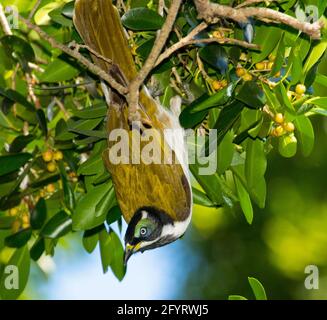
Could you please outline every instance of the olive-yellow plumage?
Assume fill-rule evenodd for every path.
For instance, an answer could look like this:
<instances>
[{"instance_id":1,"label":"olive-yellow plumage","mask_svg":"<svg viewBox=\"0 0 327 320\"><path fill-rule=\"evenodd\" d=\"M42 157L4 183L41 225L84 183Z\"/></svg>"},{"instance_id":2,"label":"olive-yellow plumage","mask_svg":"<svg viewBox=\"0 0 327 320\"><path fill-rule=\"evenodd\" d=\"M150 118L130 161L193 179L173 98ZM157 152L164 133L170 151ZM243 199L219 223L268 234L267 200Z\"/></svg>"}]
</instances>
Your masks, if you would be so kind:
<instances>
[{"instance_id":1,"label":"olive-yellow plumage","mask_svg":"<svg viewBox=\"0 0 327 320\"><path fill-rule=\"evenodd\" d=\"M109 141L108 149L103 151L103 158L107 168L111 174L115 189L117 200L124 218L129 225L125 240L130 251L144 250L166 244L173 241L184 233L190 219L192 202L192 197L188 174L186 170L187 165L181 157L185 150L176 150L164 136L164 129L177 129L176 120L170 112L166 110L152 98L145 88L140 91L139 108L140 130L147 128L156 129L157 134L155 142L161 151L169 149L173 157L173 163L167 162L164 155L160 164L146 164L141 161L139 164L114 164L109 158L109 151L114 143ZM118 13L111 0L77 0L75 4L74 23L85 44L100 54L98 55L91 54L93 61L104 70L114 77L116 81L125 86L138 74ZM116 129L126 129L131 142L133 133L129 120L128 107L126 98L111 90L107 126L108 134ZM132 144L130 143L130 161L133 154ZM185 149L184 140L177 148ZM136 229L143 230L141 234L134 234ZM104 60L101 56L110 59L112 63ZM141 142L141 150L146 142ZM147 236L144 230L148 232ZM147 225L142 228L143 224Z\"/></svg>"}]
</instances>

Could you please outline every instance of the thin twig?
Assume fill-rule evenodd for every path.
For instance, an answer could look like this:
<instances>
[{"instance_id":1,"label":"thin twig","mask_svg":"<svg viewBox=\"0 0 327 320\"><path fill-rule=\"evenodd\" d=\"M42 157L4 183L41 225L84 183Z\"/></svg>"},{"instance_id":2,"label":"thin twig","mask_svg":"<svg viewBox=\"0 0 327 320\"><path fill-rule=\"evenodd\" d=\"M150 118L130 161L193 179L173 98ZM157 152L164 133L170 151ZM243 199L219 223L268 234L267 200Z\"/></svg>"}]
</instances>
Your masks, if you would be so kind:
<instances>
[{"instance_id":1,"label":"thin twig","mask_svg":"<svg viewBox=\"0 0 327 320\"><path fill-rule=\"evenodd\" d=\"M5 35L12 35L12 33L11 29L4 12L2 4L0 4L0 24Z\"/></svg>"},{"instance_id":2,"label":"thin twig","mask_svg":"<svg viewBox=\"0 0 327 320\"><path fill-rule=\"evenodd\" d=\"M166 43L173 26L182 1L183 0L173 0L170 7L166 20L159 34L158 34L153 47L145 63L134 80L132 80L129 86L129 98L128 96L129 104L129 109L130 115L136 115L138 107L139 93L139 89L142 85L149 74L154 67L159 56L162 50Z\"/></svg>"},{"instance_id":3,"label":"thin twig","mask_svg":"<svg viewBox=\"0 0 327 320\"><path fill-rule=\"evenodd\" d=\"M36 12L40 5L42 1L43 0L37 0L37 1L33 7L28 17L28 21L29 20L31 21Z\"/></svg>"},{"instance_id":4,"label":"thin twig","mask_svg":"<svg viewBox=\"0 0 327 320\"><path fill-rule=\"evenodd\" d=\"M254 4L262 3L263 2L268 3L276 1L277 0L247 0L235 7L235 8L239 9L240 8L250 6Z\"/></svg>"},{"instance_id":5,"label":"thin twig","mask_svg":"<svg viewBox=\"0 0 327 320\"><path fill-rule=\"evenodd\" d=\"M173 53L190 43L190 41L193 41L193 38L202 31L206 29L208 25L204 22L202 22L202 23L195 27L190 33L173 45L164 51L158 58L156 62L155 66L159 65L161 62L167 58Z\"/></svg>"},{"instance_id":6,"label":"thin twig","mask_svg":"<svg viewBox=\"0 0 327 320\"><path fill-rule=\"evenodd\" d=\"M19 19L31 29L37 32L40 36L42 38L52 45L53 47L62 51L68 55L72 57L78 61L83 65L91 72L104 80L114 89L122 95L127 95L128 89L117 82L114 78L109 75L109 73L92 63L77 51L73 50L62 44L58 42L52 37L50 36L37 26L32 23L28 20L20 16L19 15Z\"/></svg>"}]
</instances>

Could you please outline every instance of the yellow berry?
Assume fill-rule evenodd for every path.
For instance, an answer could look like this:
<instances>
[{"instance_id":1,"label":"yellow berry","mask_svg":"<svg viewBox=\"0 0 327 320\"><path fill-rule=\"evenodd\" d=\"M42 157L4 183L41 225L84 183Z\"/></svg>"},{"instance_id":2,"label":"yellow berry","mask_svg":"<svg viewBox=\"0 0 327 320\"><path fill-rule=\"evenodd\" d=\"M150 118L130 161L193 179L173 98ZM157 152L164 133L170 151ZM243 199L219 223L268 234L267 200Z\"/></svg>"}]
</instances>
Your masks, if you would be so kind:
<instances>
[{"instance_id":1,"label":"yellow berry","mask_svg":"<svg viewBox=\"0 0 327 320\"><path fill-rule=\"evenodd\" d=\"M252 81L253 80L253 76L249 73L247 73L241 77L244 79L242 80L247 81Z\"/></svg>"},{"instance_id":2,"label":"yellow berry","mask_svg":"<svg viewBox=\"0 0 327 320\"><path fill-rule=\"evenodd\" d=\"M245 61L247 61L248 57L247 58L247 54L243 53L241 53L240 58L240 60Z\"/></svg>"},{"instance_id":3,"label":"yellow berry","mask_svg":"<svg viewBox=\"0 0 327 320\"><path fill-rule=\"evenodd\" d=\"M265 68L265 63L261 62L260 62L255 65L255 66L257 70L264 70Z\"/></svg>"},{"instance_id":4,"label":"yellow berry","mask_svg":"<svg viewBox=\"0 0 327 320\"><path fill-rule=\"evenodd\" d=\"M18 213L18 209L17 208L13 208L9 210L9 215L12 216L16 216Z\"/></svg>"},{"instance_id":5,"label":"yellow berry","mask_svg":"<svg viewBox=\"0 0 327 320\"><path fill-rule=\"evenodd\" d=\"M297 94L301 95L305 93L306 91L306 86L302 84L299 84L297 85L295 90Z\"/></svg>"},{"instance_id":6,"label":"yellow berry","mask_svg":"<svg viewBox=\"0 0 327 320\"><path fill-rule=\"evenodd\" d=\"M46 162L50 162L53 158L53 152L50 150L46 150L48 151L45 151L42 155L43 160Z\"/></svg>"},{"instance_id":7,"label":"yellow berry","mask_svg":"<svg viewBox=\"0 0 327 320\"><path fill-rule=\"evenodd\" d=\"M50 184L46 186L46 191L49 193L54 193L56 189L55 188L54 184Z\"/></svg>"},{"instance_id":8,"label":"yellow berry","mask_svg":"<svg viewBox=\"0 0 327 320\"><path fill-rule=\"evenodd\" d=\"M288 132L294 132L295 128L294 124L291 122L289 122L285 124L284 129Z\"/></svg>"},{"instance_id":9,"label":"yellow berry","mask_svg":"<svg viewBox=\"0 0 327 320\"><path fill-rule=\"evenodd\" d=\"M27 224L28 223L29 225L30 219L28 214L24 214L22 217L22 222L23 224Z\"/></svg>"},{"instance_id":10,"label":"yellow berry","mask_svg":"<svg viewBox=\"0 0 327 320\"><path fill-rule=\"evenodd\" d=\"M288 91L287 94L288 99L291 101L292 101L294 93L293 91Z\"/></svg>"},{"instance_id":11,"label":"yellow berry","mask_svg":"<svg viewBox=\"0 0 327 320\"><path fill-rule=\"evenodd\" d=\"M274 64L274 62L269 62L267 65L267 69L271 70L273 68Z\"/></svg>"},{"instance_id":12,"label":"yellow berry","mask_svg":"<svg viewBox=\"0 0 327 320\"><path fill-rule=\"evenodd\" d=\"M28 222L26 223L22 223L22 228L24 229L28 229L30 227L30 223Z\"/></svg>"},{"instance_id":13,"label":"yellow berry","mask_svg":"<svg viewBox=\"0 0 327 320\"><path fill-rule=\"evenodd\" d=\"M11 229L12 233L16 233L20 230L21 224L22 223L18 220L15 220L12 224Z\"/></svg>"},{"instance_id":14,"label":"yellow berry","mask_svg":"<svg viewBox=\"0 0 327 320\"><path fill-rule=\"evenodd\" d=\"M222 81L220 82L222 87L226 87L228 84L227 80L226 79L222 79L224 80L220 80Z\"/></svg>"},{"instance_id":15,"label":"yellow berry","mask_svg":"<svg viewBox=\"0 0 327 320\"><path fill-rule=\"evenodd\" d=\"M270 60L268 61L274 62L276 60L276 56L274 54L270 54L268 58Z\"/></svg>"},{"instance_id":16,"label":"yellow berry","mask_svg":"<svg viewBox=\"0 0 327 320\"><path fill-rule=\"evenodd\" d=\"M222 88L221 83L220 81L216 80L215 79L212 83L212 88L217 91L221 89Z\"/></svg>"},{"instance_id":17,"label":"yellow berry","mask_svg":"<svg viewBox=\"0 0 327 320\"><path fill-rule=\"evenodd\" d=\"M276 123L280 124L284 122L284 117L282 113L278 113L276 114L274 119Z\"/></svg>"},{"instance_id":18,"label":"yellow berry","mask_svg":"<svg viewBox=\"0 0 327 320\"><path fill-rule=\"evenodd\" d=\"M237 67L236 70L236 75L239 77L241 77L245 75L246 74L246 70L245 69L241 67Z\"/></svg>"},{"instance_id":19,"label":"yellow berry","mask_svg":"<svg viewBox=\"0 0 327 320\"><path fill-rule=\"evenodd\" d=\"M274 76L275 78L279 78L281 75L281 71L278 71Z\"/></svg>"},{"instance_id":20,"label":"yellow berry","mask_svg":"<svg viewBox=\"0 0 327 320\"><path fill-rule=\"evenodd\" d=\"M218 38L216 39L220 39L224 38L224 33L221 31L217 30L213 32L213 37Z\"/></svg>"},{"instance_id":21,"label":"yellow berry","mask_svg":"<svg viewBox=\"0 0 327 320\"><path fill-rule=\"evenodd\" d=\"M49 164L48 162L47 169L48 171L52 173L53 172L55 172L57 168L56 163L52 162L50 162Z\"/></svg>"},{"instance_id":22,"label":"yellow berry","mask_svg":"<svg viewBox=\"0 0 327 320\"><path fill-rule=\"evenodd\" d=\"M282 126L278 126L275 130L277 138L278 137L279 137L283 135L284 133L284 128Z\"/></svg>"},{"instance_id":23,"label":"yellow berry","mask_svg":"<svg viewBox=\"0 0 327 320\"><path fill-rule=\"evenodd\" d=\"M54 160L59 161L63 159L63 153L60 151L56 151L53 156Z\"/></svg>"}]
</instances>

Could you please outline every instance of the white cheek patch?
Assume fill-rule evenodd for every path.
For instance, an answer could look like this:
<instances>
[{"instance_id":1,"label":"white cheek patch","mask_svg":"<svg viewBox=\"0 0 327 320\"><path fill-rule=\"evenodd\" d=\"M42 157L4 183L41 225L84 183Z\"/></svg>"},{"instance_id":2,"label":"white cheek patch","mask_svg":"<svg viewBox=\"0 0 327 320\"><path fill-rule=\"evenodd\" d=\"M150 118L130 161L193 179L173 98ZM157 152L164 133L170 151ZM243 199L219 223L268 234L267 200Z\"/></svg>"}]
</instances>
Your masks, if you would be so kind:
<instances>
[{"instance_id":1,"label":"white cheek patch","mask_svg":"<svg viewBox=\"0 0 327 320\"><path fill-rule=\"evenodd\" d=\"M148 218L148 212L144 210L141 211L142 215L142 219L144 219Z\"/></svg>"}]
</instances>

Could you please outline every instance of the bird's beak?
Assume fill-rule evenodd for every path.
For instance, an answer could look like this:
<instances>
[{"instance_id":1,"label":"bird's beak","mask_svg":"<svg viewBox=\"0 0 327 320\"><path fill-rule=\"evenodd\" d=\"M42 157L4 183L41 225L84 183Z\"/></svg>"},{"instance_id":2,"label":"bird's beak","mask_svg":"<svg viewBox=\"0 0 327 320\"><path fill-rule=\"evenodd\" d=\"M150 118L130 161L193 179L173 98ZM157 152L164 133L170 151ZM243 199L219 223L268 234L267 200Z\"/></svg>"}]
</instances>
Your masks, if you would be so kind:
<instances>
[{"instance_id":1,"label":"bird's beak","mask_svg":"<svg viewBox=\"0 0 327 320\"><path fill-rule=\"evenodd\" d=\"M135 251L135 247L127 243L126 246L124 256L124 265L126 266L129 259Z\"/></svg>"}]
</instances>

